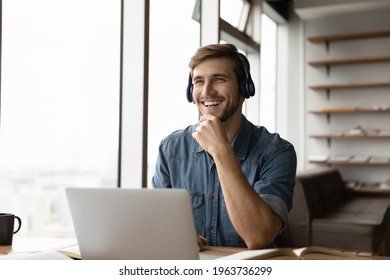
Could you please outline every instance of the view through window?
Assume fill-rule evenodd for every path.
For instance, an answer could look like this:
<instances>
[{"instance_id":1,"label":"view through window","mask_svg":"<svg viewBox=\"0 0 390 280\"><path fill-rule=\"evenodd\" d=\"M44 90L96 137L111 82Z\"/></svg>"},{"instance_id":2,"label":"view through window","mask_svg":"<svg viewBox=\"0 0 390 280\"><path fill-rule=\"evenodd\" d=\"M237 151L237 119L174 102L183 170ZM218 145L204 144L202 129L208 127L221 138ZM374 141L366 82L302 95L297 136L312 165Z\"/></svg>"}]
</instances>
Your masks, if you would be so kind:
<instances>
[{"instance_id":1,"label":"view through window","mask_svg":"<svg viewBox=\"0 0 390 280\"><path fill-rule=\"evenodd\" d=\"M34 234L48 236L73 236L72 224L64 191L66 187L115 187L117 178L119 94L120 24L120 0L13 0L3 2L1 105L0 158L0 211L12 212L21 217L23 225L19 234Z\"/></svg>"},{"instance_id":2,"label":"view through window","mask_svg":"<svg viewBox=\"0 0 390 280\"><path fill-rule=\"evenodd\" d=\"M149 90L149 112L148 141L148 184L151 185L151 178L154 173L155 164L157 157L158 147L162 139L175 130L181 129L198 121L198 112L195 105L187 101L186 96L186 90L189 72L188 64L191 57L199 46L200 30L199 23L193 20L192 17L195 1L169 0L165 1L155 0L150 0L150 57ZM181 11L173 16L167 11Z\"/></svg>"},{"instance_id":3,"label":"view through window","mask_svg":"<svg viewBox=\"0 0 390 280\"><path fill-rule=\"evenodd\" d=\"M120 63L120 0L14 0L3 2L1 103L0 152L0 212L15 212L23 221L23 227L19 234L29 234L51 236L73 236L73 229L64 190L68 187L116 187L118 167L119 89ZM185 94L189 75L188 62L200 43L200 25L192 17L195 1L170 0L166 1L150 0L150 29L148 145L148 183L153 173L160 141L171 132L197 122L198 114L196 106L187 102ZM173 17L169 12L174 10L182 11Z\"/></svg>"}]
</instances>

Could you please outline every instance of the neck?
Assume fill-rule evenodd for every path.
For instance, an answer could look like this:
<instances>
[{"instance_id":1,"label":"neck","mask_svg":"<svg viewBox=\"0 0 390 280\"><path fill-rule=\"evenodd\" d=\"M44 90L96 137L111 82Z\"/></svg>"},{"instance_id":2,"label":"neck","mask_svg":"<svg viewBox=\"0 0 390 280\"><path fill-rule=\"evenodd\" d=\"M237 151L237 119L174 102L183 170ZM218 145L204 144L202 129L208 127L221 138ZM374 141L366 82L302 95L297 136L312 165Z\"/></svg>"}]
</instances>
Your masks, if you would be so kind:
<instances>
[{"instance_id":1,"label":"neck","mask_svg":"<svg viewBox=\"0 0 390 280\"><path fill-rule=\"evenodd\" d=\"M231 143L236 135L240 127L242 119L242 115L241 111L237 111L234 115L229 118L229 119L222 123L223 126L227 135L229 142Z\"/></svg>"}]
</instances>

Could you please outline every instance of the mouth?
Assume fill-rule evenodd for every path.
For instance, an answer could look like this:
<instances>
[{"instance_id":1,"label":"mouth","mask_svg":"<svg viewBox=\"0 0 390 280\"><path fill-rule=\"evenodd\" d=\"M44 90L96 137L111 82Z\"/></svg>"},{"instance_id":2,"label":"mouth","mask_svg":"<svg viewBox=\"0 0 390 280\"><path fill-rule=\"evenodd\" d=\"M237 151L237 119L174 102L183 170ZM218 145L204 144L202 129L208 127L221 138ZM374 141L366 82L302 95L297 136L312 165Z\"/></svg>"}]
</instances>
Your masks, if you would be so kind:
<instances>
[{"instance_id":1,"label":"mouth","mask_svg":"<svg viewBox=\"0 0 390 280\"><path fill-rule=\"evenodd\" d=\"M209 107L217 106L221 104L223 102L220 100L216 101L204 101L203 104L204 106Z\"/></svg>"}]
</instances>

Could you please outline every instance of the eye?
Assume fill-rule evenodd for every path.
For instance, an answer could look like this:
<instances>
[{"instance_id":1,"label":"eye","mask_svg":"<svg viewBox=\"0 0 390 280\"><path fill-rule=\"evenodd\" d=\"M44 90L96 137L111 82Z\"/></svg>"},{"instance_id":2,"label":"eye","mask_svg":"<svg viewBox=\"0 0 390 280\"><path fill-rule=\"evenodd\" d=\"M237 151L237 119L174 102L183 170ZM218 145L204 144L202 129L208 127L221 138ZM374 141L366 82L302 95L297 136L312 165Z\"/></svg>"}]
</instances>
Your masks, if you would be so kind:
<instances>
[{"instance_id":1,"label":"eye","mask_svg":"<svg viewBox=\"0 0 390 280\"><path fill-rule=\"evenodd\" d=\"M218 76L214 78L214 82L225 82L227 79L225 77L221 76Z\"/></svg>"},{"instance_id":2,"label":"eye","mask_svg":"<svg viewBox=\"0 0 390 280\"><path fill-rule=\"evenodd\" d=\"M201 85L205 82L202 80L195 80L194 83L194 85Z\"/></svg>"}]
</instances>

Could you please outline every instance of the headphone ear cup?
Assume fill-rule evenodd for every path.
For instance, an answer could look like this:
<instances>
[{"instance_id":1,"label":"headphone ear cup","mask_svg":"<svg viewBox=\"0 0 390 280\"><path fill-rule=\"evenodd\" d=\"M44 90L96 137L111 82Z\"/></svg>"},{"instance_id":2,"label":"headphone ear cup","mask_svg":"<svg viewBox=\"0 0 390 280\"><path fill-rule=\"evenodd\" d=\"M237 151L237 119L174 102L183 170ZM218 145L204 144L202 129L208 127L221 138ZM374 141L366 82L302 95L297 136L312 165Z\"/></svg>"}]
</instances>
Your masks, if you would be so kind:
<instances>
[{"instance_id":1,"label":"headphone ear cup","mask_svg":"<svg viewBox=\"0 0 390 280\"><path fill-rule=\"evenodd\" d=\"M246 98L248 98L254 96L255 92L255 88L254 83L250 75L250 73L247 78L244 80L246 80L245 84L246 90Z\"/></svg>"},{"instance_id":2,"label":"headphone ear cup","mask_svg":"<svg viewBox=\"0 0 390 280\"><path fill-rule=\"evenodd\" d=\"M242 79L240 83L240 91L243 97L244 96L245 98L249 98L247 88L246 79Z\"/></svg>"},{"instance_id":3,"label":"headphone ear cup","mask_svg":"<svg viewBox=\"0 0 390 280\"><path fill-rule=\"evenodd\" d=\"M246 70L245 68L246 77L240 81L240 89L241 93L245 98L249 98L255 94L255 87L252 79L250 75Z\"/></svg>"},{"instance_id":4,"label":"headphone ear cup","mask_svg":"<svg viewBox=\"0 0 390 280\"><path fill-rule=\"evenodd\" d=\"M191 73L189 75L187 88L186 93L186 95L188 102L192 103L193 101L193 87Z\"/></svg>"},{"instance_id":5,"label":"headphone ear cup","mask_svg":"<svg viewBox=\"0 0 390 280\"><path fill-rule=\"evenodd\" d=\"M243 55L239 53L238 52L238 57L240 61L245 73L245 77L241 80L240 85L241 94L246 98L249 98L255 94L255 88L254 83L251 77L250 72L248 68L247 64Z\"/></svg>"}]
</instances>

